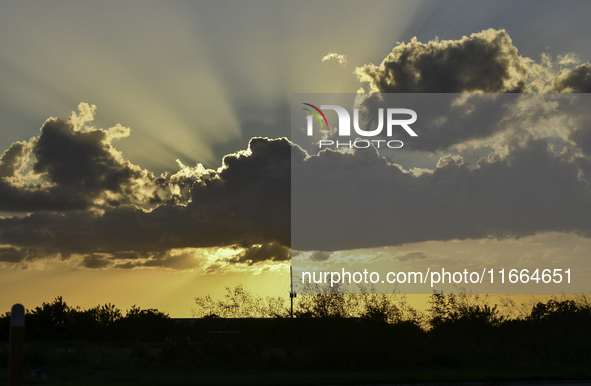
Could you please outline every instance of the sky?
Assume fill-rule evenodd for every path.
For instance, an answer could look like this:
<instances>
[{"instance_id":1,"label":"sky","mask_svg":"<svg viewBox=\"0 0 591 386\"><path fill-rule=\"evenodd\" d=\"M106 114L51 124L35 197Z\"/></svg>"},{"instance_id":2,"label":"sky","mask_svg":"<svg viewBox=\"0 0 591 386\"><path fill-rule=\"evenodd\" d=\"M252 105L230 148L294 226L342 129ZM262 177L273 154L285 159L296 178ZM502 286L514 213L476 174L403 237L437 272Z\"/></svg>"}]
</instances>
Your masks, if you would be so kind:
<instances>
[{"instance_id":1,"label":"sky","mask_svg":"<svg viewBox=\"0 0 591 386\"><path fill-rule=\"evenodd\" d=\"M287 295L289 278L291 150L297 147L289 139L293 94L377 92L398 93L587 93L591 90L588 1L369 1L201 1L33 2L5 2L0 5L0 154L0 311L19 301L29 308L62 295L67 302L84 307L110 302L122 307L154 307L179 317L189 316L193 298L209 293L215 296L240 283L263 295ZM589 245L589 224L583 215L590 198L585 172L589 167L591 137L582 115L580 123L561 130L483 128L477 134L459 131L441 137L425 130L416 146L390 162L406 171L424 169L422 193L433 194L433 176L450 181L457 175L465 180L438 192L442 201L454 189L473 199L475 207L493 208L480 190L471 190L469 183L477 173L497 172L497 182L486 197L494 203L511 190L495 189L509 184L505 176L511 171L512 181L523 181L523 174L536 170L540 177L520 190L535 196L545 185L556 188L532 203L531 211L562 200L570 204L561 218L549 214L543 227L501 219L494 233L484 226L477 232L465 233L440 223L422 238L400 238L391 245L349 245L350 255L363 254L362 248L387 248L387 256L425 256L436 265L463 253L485 261L497 255L512 260L538 261L540 254L548 253L547 260L576 259L584 278ZM514 147L503 144L510 135L520 136ZM462 202L452 202L455 215L465 209ZM516 200L506 206L507 213L522 203Z\"/></svg>"}]
</instances>

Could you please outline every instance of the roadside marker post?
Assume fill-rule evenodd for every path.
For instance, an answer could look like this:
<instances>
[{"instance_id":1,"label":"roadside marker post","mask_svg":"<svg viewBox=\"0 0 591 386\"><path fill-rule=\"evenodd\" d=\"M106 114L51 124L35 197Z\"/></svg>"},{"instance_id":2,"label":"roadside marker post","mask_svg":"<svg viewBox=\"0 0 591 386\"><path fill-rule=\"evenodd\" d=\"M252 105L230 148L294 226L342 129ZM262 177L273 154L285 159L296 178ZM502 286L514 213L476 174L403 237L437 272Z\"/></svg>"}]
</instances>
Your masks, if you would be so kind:
<instances>
[{"instance_id":1,"label":"roadside marker post","mask_svg":"<svg viewBox=\"0 0 591 386\"><path fill-rule=\"evenodd\" d=\"M10 341L9 366L9 381L8 386L21 386L23 377L24 336L25 312L23 305L19 304L15 304L11 310Z\"/></svg>"}]
</instances>

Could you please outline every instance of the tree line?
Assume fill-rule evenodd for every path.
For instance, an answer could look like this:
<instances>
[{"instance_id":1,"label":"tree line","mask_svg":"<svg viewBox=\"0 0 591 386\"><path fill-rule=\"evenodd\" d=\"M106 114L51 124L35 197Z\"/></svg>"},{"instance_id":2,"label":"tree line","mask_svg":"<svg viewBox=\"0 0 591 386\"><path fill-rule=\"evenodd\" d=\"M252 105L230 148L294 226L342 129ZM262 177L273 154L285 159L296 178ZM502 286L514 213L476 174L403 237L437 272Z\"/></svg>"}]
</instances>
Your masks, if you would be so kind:
<instances>
[{"instance_id":1,"label":"tree line","mask_svg":"<svg viewBox=\"0 0 591 386\"><path fill-rule=\"evenodd\" d=\"M406 296L399 294L300 294L295 300L293 315L296 319L311 318L329 320L355 318L392 325L407 324L426 331L447 326L473 324L497 327L507 324L540 322L553 323L576 323L591 326L591 297L587 295L553 297L545 301L534 301L518 304L509 298L501 298L501 305L491 304L488 295L458 294L446 294L436 291L430 297L428 310L420 310L410 305ZM26 311L26 330L28 339L141 339L156 340L170 336L170 330L178 330L177 323L168 314L155 309L144 309L134 306L125 312L110 303L87 309L68 305L61 296ZM292 317L288 299L280 297L264 297L256 295L243 286L239 285L234 288L227 288L224 298L215 299L208 295L195 298L195 305L192 311L195 318L200 319L256 318L269 318L284 319ZM10 312L0 316L0 339L7 340L10 320Z\"/></svg>"},{"instance_id":2,"label":"tree line","mask_svg":"<svg viewBox=\"0 0 591 386\"><path fill-rule=\"evenodd\" d=\"M325 293L298 295L295 302L293 316L297 318L360 318L392 324L403 323L412 323L426 330L445 324L470 321L477 321L497 326L505 322L542 320L562 317L591 318L591 296L583 294L570 296L553 296L546 301L532 300L520 304L508 297L500 297L500 304L491 304L490 295L471 294L467 293L447 294L435 291L430 297L428 310L422 311L410 305L405 294L375 294L371 293L359 294ZM209 295L196 298L192 314L198 318L291 318L291 312L287 304L289 300L282 297L263 297L254 294L242 285L232 288L226 287L226 293L222 299L215 299Z\"/></svg>"},{"instance_id":3,"label":"tree line","mask_svg":"<svg viewBox=\"0 0 591 386\"><path fill-rule=\"evenodd\" d=\"M223 298L215 299L208 295L196 298L193 310L195 318L179 320L155 309L132 308L124 312L110 303L87 309L67 305L62 296L25 312L26 357L27 366L66 372L84 368L91 372L96 367L121 369L120 364L133 364L143 372L159 369L218 371L386 371L407 372L410 380L422 373L427 381L430 375L452 374L449 379L460 380L463 373L469 379L525 379L529 377L583 379L591 378L591 303L589 295L563 296L517 304L506 297L496 305L485 295L435 293L430 296L428 308L422 311L412 306L403 294L299 294L295 300L293 320L288 298L257 296L243 286L228 288ZM0 340L8 341L10 313L0 316ZM5 344L0 346L0 367L7 367L8 355Z\"/></svg>"},{"instance_id":4,"label":"tree line","mask_svg":"<svg viewBox=\"0 0 591 386\"><path fill-rule=\"evenodd\" d=\"M167 331L172 325L169 315L155 309L142 309L134 305L124 313L114 305L109 303L86 309L68 305L60 295L51 302L45 302L33 309L26 309L25 320L26 337L30 340L75 339L101 339L110 338L117 340L129 337L140 339L144 338L151 339L167 336ZM0 317L0 339L7 340L10 322L10 311Z\"/></svg>"}]
</instances>

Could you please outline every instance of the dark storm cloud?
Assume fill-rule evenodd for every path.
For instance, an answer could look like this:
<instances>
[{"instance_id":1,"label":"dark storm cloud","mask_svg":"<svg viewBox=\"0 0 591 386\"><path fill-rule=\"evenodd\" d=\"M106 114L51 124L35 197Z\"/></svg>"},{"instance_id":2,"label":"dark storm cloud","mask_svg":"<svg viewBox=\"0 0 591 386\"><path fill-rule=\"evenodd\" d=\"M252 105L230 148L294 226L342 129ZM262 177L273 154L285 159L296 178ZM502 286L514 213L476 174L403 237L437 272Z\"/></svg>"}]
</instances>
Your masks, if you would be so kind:
<instances>
[{"instance_id":1,"label":"dark storm cloud","mask_svg":"<svg viewBox=\"0 0 591 386\"><path fill-rule=\"evenodd\" d=\"M290 259L290 249L287 247L278 243L271 243L258 246L253 246L245 250L245 251L235 258L233 262L244 263L250 265L261 262L270 261L286 261Z\"/></svg>"},{"instance_id":2,"label":"dark storm cloud","mask_svg":"<svg viewBox=\"0 0 591 386\"><path fill-rule=\"evenodd\" d=\"M588 235L591 225L587 214L591 208L591 195L579 175L579 168L565 156L550 152L546 140L532 138L511 144L506 157L492 155L474 167L464 164L460 156L442 156L435 171L417 176L402 170L373 151L366 150L348 154L326 151L306 159L302 150L283 139L253 138L248 151L226 156L219 172L206 174L195 182L188 205L163 204L149 212L132 206L113 207L103 213L77 212L62 214L37 213L24 218L7 218L0 220L0 242L15 247L33 247L47 254L61 253L64 258L73 254L87 255L84 265L91 267L106 266L105 254L119 262L118 267L154 266L186 269L198 265L191 253L171 255L166 252L176 248L226 246L253 246L233 259L234 263L252 264L263 261L281 261L287 259L290 242L290 198L293 193L303 205L295 207L292 215L299 244L293 247L299 250L332 250L392 245L429 240L444 240L489 237L518 237L542 231L573 231ZM293 158L292 170L298 183L291 194L290 162ZM6 253L12 257L16 251L10 250Z\"/></svg>"},{"instance_id":3,"label":"dark storm cloud","mask_svg":"<svg viewBox=\"0 0 591 386\"><path fill-rule=\"evenodd\" d=\"M43 189L36 184L20 181L18 176L14 176L17 170L24 166L24 159L28 156L27 152L29 151L26 143L20 142L15 142L4 152L0 158L0 210L13 212L47 210L48 209L57 210L80 209L86 208L88 204L87 200L81 195L76 192L66 191L53 186L48 188Z\"/></svg>"},{"instance_id":4,"label":"dark storm cloud","mask_svg":"<svg viewBox=\"0 0 591 386\"><path fill-rule=\"evenodd\" d=\"M419 111L421 116L413 125L420 138L404 138L406 149L428 151L444 150L469 141L489 138L507 129L505 118L514 106L505 98L498 98L498 93L528 93L533 90L546 90L556 79L555 89L559 84L565 91L573 91L565 85L575 82L572 78L581 71L566 72L561 82L550 69L550 63L545 67L535 64L531 59L520 57L506 30L489 29L457 40L438 40L422 43L414 39L410 43L397 45L379 66L369 64L355 69L360 81L369 83L369 91L379 93L390 93L384 103L382 94L369 94L361 105L361 112L366 115L370 127L376 127L375 114L378 108L392 106L395 98L395 104ZM464 93L462 97L452 98L446 93ZM494 116L490 116L491 109L499 113ZM477 99L474 104L471 99Z\"/></svg>"},{"instance_id":5,"label":"dark storm cloud","mask_svg":"<svg viewBox=\"0 0 591 386\"><path fill-rule=\"evenodd\" d=\"M591 93L591 63L580 64L575 54L566 54L553 59L543 53L541 63L521 57L505 30L489 29L457 40L438 40L422 43L414 39L409 44L399 43L379 66L369 64L355 69L360 81L369 83L369 91L380 93L394 93L387 96L390 103L397 97L397 104L420 111L421 117L412 125L419 134L419 138L401 138L405 144L405 149L425 151L442 151L476 140L489 139L493 136L519 130L514 123L525 118L513 113L519 93L539 92L544 93ZM367 116L368 127L376 127L374 115L378 108L387 107L381 94L369 94L360 107L361 112ZM532 121L547 116L545 96L540 94L540 106L532 105L519 113ZM590 154L591 141L587 128L571 131L570 137L586 154ZM445 93L465 93L457 98L447 97ZM508 100L506 93L515 93L515 100ZM494 117L489 114L490 109L499 112ZM529 127L535 127L534 123L528 122ZM582 118L579 110L577 120ZM499 98L499 93L503 93L504 98ZM466 102L456 103L464 98ZM505 118L511 114L511 121Z\"/></svg>"},{"instance_id":6,"label":"dark storm cloud","mask_svg":"<svg viewBox=\"0 0 591 386\"><path fill-rule=\"evenodd\" d=\"M249 228L250 224L254 225L249 233L264 235L274 235L271 237L285 245L289 245L289 223L284 220L289 217L291 143L286 139L271 140L264 138L252 138L249 144L250 154L238 153L224 157L222 170L217 177L199 181L194 185L191 194L191 202L187 210L197 214L200 221L210 221L214 225L219 222L224 227L240 227ZM248 245L260 242L250 242L247 237L245 241Z\"/></svg>"},{"instance_id":7,"label":"dark storm cloud","mask_svg":"<svg viewBox=\"0 0 591 386\"><path fill-rule=\"evenodd\" d=\"M472 167L463 163L460 156L444 155L433 172L414 176L369 150L348 154L326 151L311 157L285 139L253 138L248 151L226 156L219 172L205 174L195 182L188 205L163 204L148 212L133 206L110 208L101 213L81 211L62 214L38 213L22 218L0 219L0 242L15 248L34 248L41 254L61 254L62 259L74 254L86 256L82 265L99 269L113 263L119 268L151 266L187 269L200 264L191 253L170 254L171 249L223 246L251 246L230 262L248 264L266 261L287 260L291 234L290 217L295 225L298 250L334 250L392 245L429 240L445 240L490 237L518 237L544 231L572 231L587 235L591 230L591 221L587 215L591 209L591 195L576 166L566 155L551 153L546 140L529 138L510 144L507 156L492 155ZM290 198L293 194L302 205L295 206L290 216ZM6 260L17 260L16 250L6 250ZM291 188L290 169L299 183Z\"/></svg>"},{"instance_id":8,"label":"dark storm cloud","mask_svg":"<svg viewBox=\"0 0 591 386\"><path fill-rule=\"evenodd\" d=\"M567 159L548 151L548 142L541 140L531 139L519 145L513 144L505 158L495 156L481 160L476 168L468 167L459 156L443 156L434 172L415 176L379 157L376 152L358 151L354 155L325 151L294 167L293 197L297 197L292 212L292 248L299 250L335 250L394 245L431 240L472 239L491 237L518 237L546 231L570 231L590 235L591 221L588 214L591 209L591 195L586 183L579 178L579 169Z\"/></svg>"},{"instance_id":9,"label":"dark storm cloud","mask_svg":"<svg viewBox=\"0 0 591 386\"><path fill-rule=\"evenodd\" d=\"M370 82L371 90L383 93L450 93L473 92L522 92L526 90L525 81L527 73L527 67L513 45L509 36L504 30L489 29L455 41L447 40L422 43L414 39L410 43L397 45L380 65L368 64L355 70L360 80Z\"/></svg>"},{"instance_id":10,"label":"dark storm cloud","mask_svg":"<svg viewBox=\"0 0 591 386\"><path fill-rule=\"evenodd\" d=\"M62 211L81 209L86 209L90 204L85 198L77 194L73 195L66 191L62 191L52 188L46 190L30 189L26 187L16 187L0 179L0 210L14 212L29 212L49 210Z\"/></svg>"},{"instance_id":11,"label":"dark storm cloud","mask_svg":"<svg viewBox=\"0 0 591 386\"><path fill-rule=\"evenodd\" d=\"M20 262L26 258L26 251L22 251L13 247L0 247L0 262L7 262L11 263L16 262Z\"/></svg>"},{"instance_id":12,"label":"dark storm cloud","mask_svg":"<svg viewBox=\"0 0 591 386\"><path fill-rule=\"evenodd\" d=\"M583 64L571 70L566 71L555 79L551 92L587 93L591 92L591 64Z\"/></svg>"},{"instance_id":13,"label":"dark storm cloud","mask_svg":"<svg viewBox=\"0 0 591 386\"><path fill-rule=\"evenodd\" d=\"M111 266L112 264L108 259L103 256L98 255L94 254L90 254L90 255L85 256L81 264L83 266L87 268L96 269L105 268Z\"/></svg>"},{"instance_id":14,"label":"dark storm cloud","mask_svg":"<svg viewBox=\"0 0 591 386\"><path fill-rule=\"evenodd\" d=\"M138 203L146 199L142 196L151 193L142 191L145 187L149 187L154 179L152 174L122 159L112 146L112 140L129 135L129 131L119 126L106 130L99 129L86 125L92 119L94 108L82 103L79 107L80 116L73 114L69 119L50 118L42 125L39 136L31 139L28 143L16 142L0 157L0 210L12 212L53 211L82 210L95 206L114 206L133 202Z\"/></svg>"},{"instance_id":15,"label":"dark storm cloud","mask_svg":"<svg viewBox=\"0 0 591 386\"><path fill-rule=\"evenodd\" d=\"M150 260L143 266L188 267L194 262L186 256L164 256L164 252L176 248L268 244L257 252L247 252L243 261L260 261L266 253L270 259L285 260L285 250L279 244L288 246L290 238L290 158L292 145L285 139L270 140L265 138L253 138L249 145L249 151L226 156L219 172L206 173L194 182L188 204L184 205L163 204L148 212L131 205L108 208L103 213L83 211L56 214L48 213L35 213L23 218L10 218L0 219L0 242L16 246L34 246L47 253L61 253L63 258L75 254L109 254L113 259ZM104 257L91 257L82 264L92 268L104 264ZM128 263L130 268L137 263Z\"/></svg>"},{"instance_id":16,"label":"dark storm cloud","mask_svg":"<svg viewBox=\"0 0 591 386\"><path fill-rule=\"evenodd\" d=\"M33 147L32 152L36 160L33 166L33 172L45 175L49 181L56 184L61 189L67 190L69 194L83 196L89 202L103 192L108 191L133 196L133 191L131 187L133 181L142 177L140 170L133 170L128 163L117 160L111 150L111 144L106 131L98 129L85 131L76 131L72 123L61 119L49 119L41 129L41 134Z\"/></svg>"},{"instance_id":17,"label":"dark storm cloud","mask_svg":"<svg viewBox=\"0 0 591 386\"><path fill-rule=\"evenodd\" d=\"M18 166L20 158L24 156L25 143L19 142L15 142L4 152L0 158L0 177L12 177L14 174Z\"/></svg>"}]
</instances>

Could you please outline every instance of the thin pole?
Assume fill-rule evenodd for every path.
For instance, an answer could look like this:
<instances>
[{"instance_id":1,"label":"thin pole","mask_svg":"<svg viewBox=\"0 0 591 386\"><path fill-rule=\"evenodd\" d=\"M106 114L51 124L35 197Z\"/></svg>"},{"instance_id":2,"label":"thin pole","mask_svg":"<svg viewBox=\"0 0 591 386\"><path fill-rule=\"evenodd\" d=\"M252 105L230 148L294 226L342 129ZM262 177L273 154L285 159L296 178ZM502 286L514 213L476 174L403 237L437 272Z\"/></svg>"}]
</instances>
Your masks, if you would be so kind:
<instances>
[{"instance_id":1,"label":"thin pole","mask_svg":"<svg viewBox=\"0 0 591 386\"><path fill-rule=\"evenodd\" d=\"M15 304L11 310L10 344L9 365L9 386L22 386L23 370L24 340L24 326L25 322L24 307L20 304Z\"/></svg>"},{"instance_id":2,"label":"thin pole","mask_svg":"<svg viewBox=\"0 0 591 386\"><path fill-rule=\"evenodd\" d=\"M290 298L291 308L290 317L293 318L293 299L295 296L295 295L293 291L293 279L292 266L290 266Z\"/></svg>"}]
</instances>

